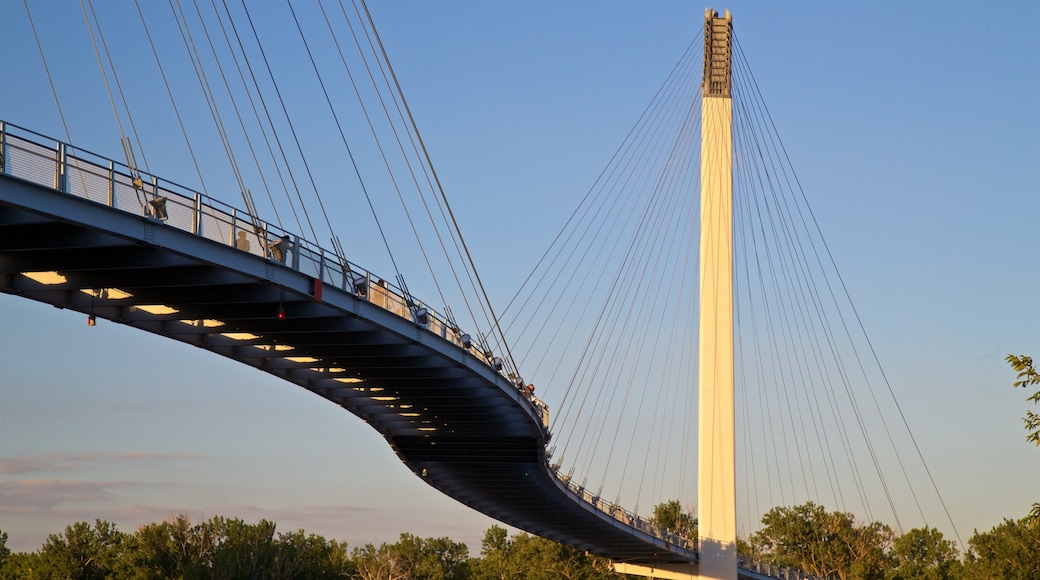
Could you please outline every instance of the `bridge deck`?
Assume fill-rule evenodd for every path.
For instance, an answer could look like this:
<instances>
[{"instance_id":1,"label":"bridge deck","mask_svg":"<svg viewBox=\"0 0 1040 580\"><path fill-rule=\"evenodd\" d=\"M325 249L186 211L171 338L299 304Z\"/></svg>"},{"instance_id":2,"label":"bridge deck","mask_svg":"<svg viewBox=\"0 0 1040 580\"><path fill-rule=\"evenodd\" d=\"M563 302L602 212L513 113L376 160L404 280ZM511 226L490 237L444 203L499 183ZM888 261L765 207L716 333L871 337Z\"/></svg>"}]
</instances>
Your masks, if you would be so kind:
<instances>
[{"instance_id":1,"label":"bridge deck","mask_svg":"<svg viewBox=\"0 0 1040 580\"><path fill-rule=\"evenodd\" d=\"M422 324L409 312L400 293L352 265L339 263L327 252L295 236L288 236L291 250L276 256L265 247L288 234L195 193L162 184L156 179L137 188L115 162L92 158L61 143L50 145L30 132L17 136L0 123L0 145L5 165L0 172L0 287L2 291L131 326L203 348L283 378L344 407L376 428L408 467L431 486L469 506L515 527L618 561L645 563L695 562L692 545L560 478L550 466L545 447L549 438L545 406L492 367L481 352L462 346L461 339L439 315ZM165 219L157 219L148 201L155 196L166 198ZM237 231L259 232L250 247L237 244ZM367 289L362 295L353 284L360 275Z\"/></svg>"}]
</instances>

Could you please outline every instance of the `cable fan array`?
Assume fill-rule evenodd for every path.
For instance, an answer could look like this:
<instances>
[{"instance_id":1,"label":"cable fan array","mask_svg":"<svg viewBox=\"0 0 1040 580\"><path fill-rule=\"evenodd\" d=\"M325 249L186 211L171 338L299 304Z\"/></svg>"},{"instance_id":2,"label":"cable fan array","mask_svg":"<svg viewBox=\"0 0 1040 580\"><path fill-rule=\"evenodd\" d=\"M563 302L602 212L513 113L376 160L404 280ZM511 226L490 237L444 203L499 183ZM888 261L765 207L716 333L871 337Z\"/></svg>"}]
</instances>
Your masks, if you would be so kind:
<instances>
[{"instance_id":1,"label":"cable fan array","mask_svg":"<svg viewBox=\"0 0 1040 580\"><path fill-rule=\"evenodd\" d=\"M506 309L502 319L519 361L554 411L552 461L563 476L641 514L660 503L677 499L686 508L696 508L696 477L700 158L703 38L689 45L636 123ZM862 325L738 43L733 66L735 369L738 441L738 526L750 534L765 510L810 500L870 519L885 518L902 530L902 517L950 519Z\"/></svg>"},{"instance_id":2,"label":"cable fan array","mask_svg":"<svg viewBox=\"0 0 1040 580\"><path fill-rule=\"evenodd\" d=\"M422 297L436 296L456 331L471 330L488 356L519 378L521 369L553 411L551 461L562 476L639 513L673 498L692 508L696 492L698 262L701 119L702 37L691 43L500 318L492 308L365 3L251 4L243 0L169 0L165 3L103 4L80 0L87 33L83 50L61 58L94 58L128 162L143 184L154 174L179 175L191 164L203 193L230 192L241 197L251 217L261 216L313 240L329 240L340 261L364 260L372 271L393 272L398 290L420 311ZM768 508L811 500L868 518L890 518L899 529L907 512L923 520L944 506L836 268L738 43L733 58L735 312L739 523L747 534ZM154 135L140 119L165 118L181 135ZM49 76L46 44L34 24L38 47ZM456 322L448 304L465 307L465 320ZM29 20L42 8L23 3ZM60 92L50 80L60 114ZM142 188L142 209L151 202ZM74 140L62 113L68 142Z\"/></svg>"},{"instance_id":3,"label":"cable fan array","mask_svg":"<svg viewBox=\"0 0 1040 580\"><path fill-rule=\"evenodd\" d=\"M255 243L268 244L256 225L259 216L311 240L329 243L342 264L364 261L371 271L392 273L391 283L416 312L438 309L459 335L472 333L481 351L516 375L515 365L368 9L363 1L312 4L272 3L261 6L240 0L169 0L165 2L106 5L80 0L88 47L71 57L95 56L94 70L98 70L136 184L140 182L142 210L148 211L147 183L152 175L184 175L183 166L193 166L202 193L237 192L254 224ZM165 119L181 134L156 135L144 118ZM46 43L37 29L36 39L46 68ZM23 3L29 21L40 8ZM148 163L149 159L163 159L167 168ZM464 313L458 322L449 305ZM61 113L60 91L53 92ZM76 142L65 124L66 139Z\"/></svg>"}]
</instances>

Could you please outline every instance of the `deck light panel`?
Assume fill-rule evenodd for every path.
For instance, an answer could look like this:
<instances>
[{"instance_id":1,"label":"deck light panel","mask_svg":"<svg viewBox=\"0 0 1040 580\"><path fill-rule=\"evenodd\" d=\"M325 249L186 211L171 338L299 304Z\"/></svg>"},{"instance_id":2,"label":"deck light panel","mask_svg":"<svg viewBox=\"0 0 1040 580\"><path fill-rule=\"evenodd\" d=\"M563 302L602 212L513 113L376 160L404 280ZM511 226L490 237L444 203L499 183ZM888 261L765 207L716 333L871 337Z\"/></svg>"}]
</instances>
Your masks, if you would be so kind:
<instances>
[{"instance_id":1,"label":"deck light panel","mask_svg":"<svg viewBox=\"0 0 1040 580\"><path fill-rule=\"evenodd\" d=\"M44 285L52 285L63 284L67 282L67 278L56 271L41 271L39 272L21 272L22 275Z\"/></svg>"},{"instance_id":2,"label":"deck light panel","mask_svg":"<svg viewBox=\"0 0 1040 580\"><path fill-rule=\"evenodd\" d=\"M134 295L130 293L117 288L103 288L101 289L80 289L81 292L96 298L104 300L119 300L128 298Z\"/></svg>"},{"instance_id":3,"label":"deck light panel","mask_svg":"<svg viewBox=\"0 0 1040 580\"><path fill-rule=\"evenodd\" d=\"M260 338L260 336L251 333L243 332L232 332L230 333L222 333L220 335L233 340L246 341L251 340L255 340Z\"/></svg>"},{"instance_id":4,"label":"deck light panel","mask_svg":"<svg viewBox=\"0 0 1040 580\"><path fill-rule=\"evenodd\" d=\"M166 315L178 313L180 311L167 305L136 305L135 308L142 311L155 315Z\"/></svg>"}]
</instances>

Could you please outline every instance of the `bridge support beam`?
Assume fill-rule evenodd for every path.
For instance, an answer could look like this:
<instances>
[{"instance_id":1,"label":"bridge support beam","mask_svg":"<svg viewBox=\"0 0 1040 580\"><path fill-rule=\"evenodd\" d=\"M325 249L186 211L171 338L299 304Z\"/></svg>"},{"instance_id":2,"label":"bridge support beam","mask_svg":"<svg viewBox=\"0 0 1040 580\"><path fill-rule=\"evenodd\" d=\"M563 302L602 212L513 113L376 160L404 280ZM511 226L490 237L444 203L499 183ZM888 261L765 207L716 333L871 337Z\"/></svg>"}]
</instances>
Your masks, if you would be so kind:
<instances>
[{"instance_id":1,"label":"bridge support beam","mask_svg":"<svg viewBox=\"0 0 1040 580\"><path fill-rule=\"evenodd\" d=\"M644 577L656 580L695 580L698 578L697 569L697 565L692 563L674 564L659 564L652 566L646 565L612 562L613 569L617 573Z\"/></svg>"},{"instance_id":2,"label":"bridge support beam","mask_svg":"<svg viewBox=\"0 0 1040 580\"><path fill-rule=\"evenodd\" d=\"M735 449L732 226L732 124L731 75L732 18L728 10L722 18L711 8L705 14L705 37L702 112L701 177L699 373L698 497L699 535L699 578L718 580L737 580L735 496Z\"/></svg>"}]
</instances>

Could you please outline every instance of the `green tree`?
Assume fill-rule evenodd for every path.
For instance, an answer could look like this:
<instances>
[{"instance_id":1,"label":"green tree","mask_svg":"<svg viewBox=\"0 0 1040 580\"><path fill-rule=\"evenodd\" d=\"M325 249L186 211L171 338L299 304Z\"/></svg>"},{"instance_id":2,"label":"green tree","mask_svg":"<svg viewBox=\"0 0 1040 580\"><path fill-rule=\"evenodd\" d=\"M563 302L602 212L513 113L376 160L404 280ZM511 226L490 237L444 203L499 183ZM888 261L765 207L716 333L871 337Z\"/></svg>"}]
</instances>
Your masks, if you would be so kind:
<instances>
[{"instance_id":1,"label":"green tree","mask_svg":"<svg viewBox=\"0 0 1040 580\"><path fill-rule=\"evenodd\" d=\"M762 517L763 528L750 537L751 551L763 559L782 566L792 567L817 576L864 580L881 579L890 565L887 553L893 535L889 527L877 522L864 525L857 525L852 514L841 512L828 512L821 506L809 502L793 507L775 507Z\"/></svg>"},{"instance_id":2,"label":"green tree","mask_svg":"<svg viewBox=\"0 0 1040 580\"><path fill-rule=\"evenodd\" d=\"M121 569L120 563L126 556L127 536L117 530L115 524L102 520L96 520L93 528L88 522L80 522L67 526L62 535L50 535L40 550L40 571L45 573L44 577L69 579L98 580L116 577Z\"/></svg>"},{"instance_id":3,"label":"green tree","mask_svg":"<svg viewBox=\"0 0 1040 580\"><path fill-rule=\"evenodd\" d=\"M217 547L217 534L211 521L193 525L188 516L183 514L170 518L163 522L146 524L139 529L135 536L136 544L134 560L138 568L150 578L180 578L187 580L204 578L213 565L213 557Z\"/></svg>"},{"instance_id":4,"label":"green tree","mask_svg":"<svg viewBox=\"0 0 1040 580\"><path fill-rule=\"evenodd\" d=\"M240 519L217 516L193 525L187 515L178 515L163 522L143 525L134 537L135 550L131 560L140 578L177 578L187 580L218 578L282 579L303 578L316 580L346 577L357 572L347 552L347 545L312 534L306 534L303 530L275 535L276 524L264 519L255 524L249 524Z\"/></svg>"},{"instance_id":5,"label":"green tree","mask_svg":"<svg viewBox=\"0 0 1040 580\"><path fill-rule=\"evenodd\" d=\"M1040 374L1035 368L1031 357L1022 355L1018 356L1008 354L1006 359L1017 374L1016 380L1013 384L1014 388L1020 387L1029 389L1040 384ZM1027 433L1026 439L1040 447L1040 416L1027 408L1026 415L1023 419ZM1028 518L1031 524L1040 527L1040 502L1034 503ZM1026 398L1030 401L1036 404L1040 404L1040 388Z\"/></svg>"},{"instance_id":6,"label":"green tree","mask_svg":"<svg viewBox=\"0 0 1040 580\"><path fill-rule=\"evenodd\" d=\"M1005 580L1035 580L1040 577L1040 526L1030 525L1027 517L1016 521L1008 519L988 532L984 533L976 532L969 541L969 548L965 558L962 578L966 580L986 580L998 578Z\"/></svg>"},{"instance_id":7,"label":"green tree","mask_svg":"<svg viewBox=\"0 0 1040 580\"><path fill-rule=\"evenodd\" d=\"M1016 373L1017 380L1013 383L1013 388L1021 387L1027 389L1040 384L1040 374L1035 368L1031 357L1022 355L1018 356L1008 354L1006 358ZM1026 426L1027 434L1026 439L1040 447L1040 416L1028 409L1023 420ZM1040 405L1040 388L1029 396L1027 400Z\"/></svg>"},{"instance_id":8,"label":"green tree","mask_svg":"<svg viewBox=\"0 0 1040 580\"><path fill-rule=\"evenodd\" d=\"M885 576L889 580L952 580L958 577L961 569L955 542L944 539L943 534L936 529L927 526L923 528L914 528L894 540L891 552L896 567Z\"/></svg>"},{"instance_id":9,"label":"green tree","mask_svg":"<svg viewBox=\"0 0 1040 580\"><path fill-rule=\"evenodd\" d=\"M650 520L655 525L689 539L696 539L698 535L698 520L695 516L692 508L683 508L679 500L669 500L669 501L655 505L653 509L653 514Z\"/></svg>"},{"instance_id":10,"label":"green tree","mask_svg":"<svg viewBox=\"0 0 1040 580\"><path fill-rule=\"evenodd\" d=\"M518 562L512 550L512 541L504 528L494 525L486 531L481 544L481 558L472 561L472 567L474 578L492 580L509 580L522 577L522 563Z\"/></svg>"},{"instance_id":11,"label":"green tree","mask_svg":"<svg viewBox=\"0 0 1040 580\"><path fill-rule=\"evenodd\" d=\"M382 544L377 548L372 544L368 544L361 548L355 548L352 554L353 565L357 566L353 576L360 580L467 580L471 577L468 549L464 543L455 542L448 538L420 538L408 533L402 533L398 542L393 544Z\"/></svg>"},{"instance_id":12,"label":"green tree","mask_svg":"<svg viewBox=\"0 0 1040 580\"><path fill-rule=\"evenodd\" d=\"M5 560L2 566L0 566L0 580L29 580L49 578L44 568L40 554L37 552L28 553L24 552L16 552L10 554Z\"/></svg>"},{"instance_id":13,"label":"green tree","mask_svg":"<svg viewBox=\"0 0 1040 580\"><path fill-rule=\"evenodd\" d=\"M494 526L486 531L482 542L481 559L473 561L473 577L478 580L551 580L563 578L570 580L597 580L620 579L624 577L611 571L609 561L546 539L524 533L520 533L510 538L504 528Z\"/></svg>"},{"instance_id":14,"label":"green tree","mask_svg":"<svg viewBox=\"0 0 1040 580\"><path fill-rule=\"evenodd\" d=\"M226 518L218 516L211 519L209 523L214 531L217 545L213 555L212 578L227 578L256 579L265 578L274 561L276 550L274 536L276 527L274 523L263 519L255 524L249 524L238 518Z\"/></svg>"},{"instance_id":15,"label":"green tree","mask_svg":"<svg viewBox=\"0 0 1040 580\"><path fill-rule=\"evenodd\" d=\"M276 578L305 578L309 580L321 580L339 578L355 574L356 568L350 559L346 542L328 541L320 535L307 534L302 530L279 534L274 561L271 570L271 577Z\"/></svg>"}]
</instances>

